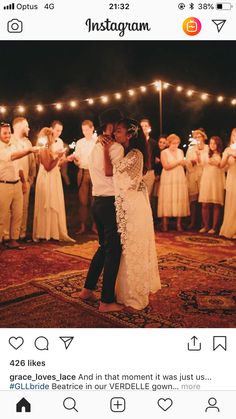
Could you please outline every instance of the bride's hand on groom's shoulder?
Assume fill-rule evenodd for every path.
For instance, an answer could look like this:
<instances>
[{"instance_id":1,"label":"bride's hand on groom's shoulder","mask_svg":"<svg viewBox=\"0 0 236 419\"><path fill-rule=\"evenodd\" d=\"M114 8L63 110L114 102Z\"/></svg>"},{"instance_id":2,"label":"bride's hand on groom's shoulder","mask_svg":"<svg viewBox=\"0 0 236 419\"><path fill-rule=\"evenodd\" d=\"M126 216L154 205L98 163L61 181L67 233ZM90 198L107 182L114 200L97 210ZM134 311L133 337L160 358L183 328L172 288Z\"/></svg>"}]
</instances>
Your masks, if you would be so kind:
<instances>
[{"instance_id":1,"label":"bride's hand on groom's shoulder","mask_svg":"<svg viewBox=\"0 0 236 419\"><path fill-rule=\"evenodd\" d=\"M99 135L96 140L96 143L102 143L102 135Z\"/></svg>"},{"instance_id":2,"label":"bride's hand on groom's shoulder","mask_svg":"<svg viewBox=\"0 0 236 419\"><path fill-rule=\"evenodd\" d=\"M97 139L97 143L101 143L102 145L106 147L110 147L112 145L113 141L111 137L107 135L99 135Z\"/></svg>"}]
</instances>

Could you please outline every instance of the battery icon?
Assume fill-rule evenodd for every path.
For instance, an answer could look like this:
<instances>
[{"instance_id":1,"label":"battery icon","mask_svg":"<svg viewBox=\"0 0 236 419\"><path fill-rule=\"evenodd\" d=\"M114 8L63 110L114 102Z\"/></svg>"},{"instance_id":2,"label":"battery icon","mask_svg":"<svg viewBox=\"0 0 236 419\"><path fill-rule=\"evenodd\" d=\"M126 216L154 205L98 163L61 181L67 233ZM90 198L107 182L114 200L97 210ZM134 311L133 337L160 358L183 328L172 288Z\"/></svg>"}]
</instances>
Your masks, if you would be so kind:
<instances>
[{"instance_id":1,"label":"battery icon","mask_svg":"<svg viewBox=\"0 0 236 419\"><path fill-rule=\"evenodd\" d=\"M227 2L222 2L224 3L217 3L216 5L216 9L219 10L231 10L233 6L231 3Z\"/></svg>"}]
</instances>

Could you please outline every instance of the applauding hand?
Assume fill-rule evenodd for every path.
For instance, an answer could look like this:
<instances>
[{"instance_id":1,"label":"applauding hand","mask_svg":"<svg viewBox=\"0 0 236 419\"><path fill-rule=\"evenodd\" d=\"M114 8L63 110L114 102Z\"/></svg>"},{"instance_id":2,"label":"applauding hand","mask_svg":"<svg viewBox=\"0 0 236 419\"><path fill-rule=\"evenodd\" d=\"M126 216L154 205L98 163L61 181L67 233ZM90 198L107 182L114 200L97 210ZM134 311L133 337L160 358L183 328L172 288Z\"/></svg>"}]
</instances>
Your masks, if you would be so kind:
<instances>
[{"instance_id":1,"label":"applauding hand","mask_svg":"<svg viewBox=\"0 0 236 419\"><path fill-rule=\"evenodd\" d=\"M67 158L66 158L68 162L73 162L76 158L74 153L70 154L72 155L67 156Z\"/></svg>"},{"instance_id":2,"label":"applauding hand","mask_svg":"<svg viewBox=\"0 0 236 419\"><path fill-rule=\"evenodd\" d=\"M229 148L227 155L228 153L228 157L231 157L236 158L236 150L230 149Z\"/></svg>"},{"instance_id":3,"label":"applauding hand","mask_svg":"<svg viewBox=\"0 0 236 419\"><path fill-rule=\"evenodd\" d=\"M111 146L114 141L113 140L111 136L104 134L103 135L99 135L97 139L97 143L101 143L104 146Z\"/></svg>"},{"instance_id":4,"label":"applauding hand","mask_svg":"<svg viewBox=\"0 0 236 419\"><path fill-rule=\"evenodd\" d=\"M35 153L33 154L38 154L41 148L42 147L37 146L33 146L30 148L30 152Z\"/></svg>"},{"instance_id":5,"label":"applauding hand","mask_svg":"<svg viewBox=\"0 0 236 419\"><path fill-rule=\"evenodd\" d=\"M186 166L186 162L185 159L183 159L179 161L179 166L180 164L183 168L184 167Z\"/></svg>"}]
</instances>

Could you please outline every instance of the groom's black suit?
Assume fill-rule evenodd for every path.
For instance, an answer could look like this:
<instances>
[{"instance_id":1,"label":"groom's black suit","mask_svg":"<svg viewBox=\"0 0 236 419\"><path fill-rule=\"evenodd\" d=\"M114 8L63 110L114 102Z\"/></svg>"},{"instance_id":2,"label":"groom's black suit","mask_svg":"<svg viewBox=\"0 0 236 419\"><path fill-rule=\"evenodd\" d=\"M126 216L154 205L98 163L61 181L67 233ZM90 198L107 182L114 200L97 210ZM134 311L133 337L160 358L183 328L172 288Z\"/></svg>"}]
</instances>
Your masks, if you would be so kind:
<instances>
[{"instance_id":1,"label":"groom's black suit","mask_svg":"<svg viewBox=\"0 0 236 419\"><path fill-rule=\"evenodd\" d=\"M100 275L103 269L103 282L101 300L104 303L113 303L115 300L115 283L119 268L121 253L120 235L117 231L116 215L115 206L114 189L112 177L105 177L104 164L103 148L101 144L96 144L93 149L89 157L89 168L93 186L93 191L94 201L92 209L94 220L97 227L99 239L99 247L94 256L91 262L84 287L91 290L95 289ZM122 157L123 149L119 144L114 143L110 149L114 159Z\"/></svg>"}]
</instances>

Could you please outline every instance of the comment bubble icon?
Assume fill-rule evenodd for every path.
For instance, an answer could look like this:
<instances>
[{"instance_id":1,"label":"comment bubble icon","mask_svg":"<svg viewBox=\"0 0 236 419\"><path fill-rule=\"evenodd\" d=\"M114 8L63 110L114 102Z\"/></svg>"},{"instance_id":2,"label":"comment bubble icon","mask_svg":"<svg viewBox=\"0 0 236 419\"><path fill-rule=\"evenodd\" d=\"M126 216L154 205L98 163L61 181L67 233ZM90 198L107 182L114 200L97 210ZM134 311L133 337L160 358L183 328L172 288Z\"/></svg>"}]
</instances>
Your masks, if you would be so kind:
<instances>
[{"instance_id":1,"label":"comment bubble icon","mask_svg":"<svg viewBox=\"0 0 236 419\"><path fill-rule=\"evenodd\" d=\"M34 343L34 344L36 348L37 349L42 351L50 349L49 348L49 342L47 338L43 336L39 336L41 337L37 337Z\"/></svg>"}]
</instances>

